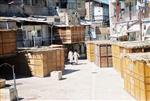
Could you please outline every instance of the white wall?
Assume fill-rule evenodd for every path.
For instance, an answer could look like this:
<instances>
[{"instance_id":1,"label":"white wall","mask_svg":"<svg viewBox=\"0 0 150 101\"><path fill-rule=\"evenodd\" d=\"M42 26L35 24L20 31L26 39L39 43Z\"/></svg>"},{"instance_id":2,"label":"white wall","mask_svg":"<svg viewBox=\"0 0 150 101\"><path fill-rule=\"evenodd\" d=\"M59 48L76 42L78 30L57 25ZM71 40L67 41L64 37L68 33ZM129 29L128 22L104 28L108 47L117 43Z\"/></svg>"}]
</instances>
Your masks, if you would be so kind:
<instances>
[{"instance_id":1,"label":"white wall","mask_svg":"<svg viewBox=\"0 0 150 101\"><path fill-rule=\"evenodd\" d=\"M113 27L116 26L112 23L114 23L114 6L111 1L112 0L109 0L109 15L110 27L110 34L114 34Z\"/></svg>"},{"instance_id":2,"label":"white wall","mask_svg":"<svg viewBox=\"0 0 150 101\"><path fill-rule=\"evenodd\" d=\"M94 9L94 20L101 20L102 22L103 18L103 8L101 7L95 6Z\"/></svg>"},{"instance_id":3,"label":"white wall","mask_svg":"<svg viewBox=\"0 0 150 101\"><path fill-rule=\"evenodd\" d=\"M86 10L86 14L85 19L87 20L91 20L92 18L91 17L93 10L92 5L94 4L91 2L86 2L85 5Z\"/></svg>"}]
</instances>

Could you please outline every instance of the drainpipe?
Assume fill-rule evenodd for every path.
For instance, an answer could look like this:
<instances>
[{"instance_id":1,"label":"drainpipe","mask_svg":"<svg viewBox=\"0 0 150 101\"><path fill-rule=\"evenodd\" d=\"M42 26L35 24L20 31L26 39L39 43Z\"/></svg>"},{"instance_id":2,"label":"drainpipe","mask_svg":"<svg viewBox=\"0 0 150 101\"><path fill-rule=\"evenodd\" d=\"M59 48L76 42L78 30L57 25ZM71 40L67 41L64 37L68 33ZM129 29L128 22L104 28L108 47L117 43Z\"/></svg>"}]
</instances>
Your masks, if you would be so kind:
<instances>
[{"instance_id":1,"label":"drainpipe","mask_svg":"<svg viewBox=\"0 0 150 101\"><path fill-rule=\"evenodd\" d=\"M7 31L9 28L9 26L7 21L6 23Z\"/></svg>"},{"instance_id":2,"label":"drainpipe","mask_svg":"<svg viewBox=\"0 0 150 101\"><path fill-rule=\"evenodd\" d=\"M53 41L53 29L54 25L53 22L50 26L51 30L51 41L50 39L52 45Z\"/></svg>"}]
</instances>

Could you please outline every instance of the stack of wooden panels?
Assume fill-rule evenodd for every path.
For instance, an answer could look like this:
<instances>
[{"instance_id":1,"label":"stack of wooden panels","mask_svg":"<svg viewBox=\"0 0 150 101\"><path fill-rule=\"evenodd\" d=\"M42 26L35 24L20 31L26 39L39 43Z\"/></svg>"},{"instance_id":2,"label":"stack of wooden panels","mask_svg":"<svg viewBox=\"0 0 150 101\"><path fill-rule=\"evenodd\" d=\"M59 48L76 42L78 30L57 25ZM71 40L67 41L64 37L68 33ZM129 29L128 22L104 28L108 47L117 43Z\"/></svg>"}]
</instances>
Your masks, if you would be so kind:
<instances>
[{"instance_id":1,"label":"stack of wooden panels","mask_svg":"<svg viewBox=\"0 0 150 101\"><path fill-rule=\"evenodd\" d=\"M0 79L0 88L6 87L5 86L5 79Z\"/></svg>"},{"instance_id":2,"label":"stack of wooden panels","mask_svg":"<svg viewBox=\"0 0 150 101\"><path fill-rule=\"evenodd\" d=\"M32 75L35 76L40 77L44 77L50 75L50 72L59 70L60 72L60 70L63 71L64 69L64 49L62 48L53 48L43 47L45 48L32 49L34 48L30 49L29 49L22 51L24 53L26 61L28 61L28 63L27 64L30 70Z\"/></svg>"},{"instance_id":3,"label":"stack of wooden panels","mask_svg":"<svg viewBox=\"0 0 150 101\"><path fill-rule=\"evenodd\" d=\"M111 45L111 41L107 41L106 40L102 41L98 41L94 43L95 45L95 52L94 50L95 59L94 63L98 66L103 68L104 67L112 67L112 58Z\"/></svg>"},{"instance_id":4,"label":"stack of wooden panels","mask_svg":"<svg viewBox=\"0 0 150 101\"><path fill-rule=\"evenodd\" d=\"M16 30L0 30L0 57L11 55L14 55L16 52Z\"/></svg>"},{"instance_id":5,"label":"stack of wooden panels","mask_svg":"<svg viewBox=\"0 0 150 101\"><path fill-rule=\"evenodd\" d=\"M87 57L88 61L93 62L94 62L95 58L94 51L95 48L94 41L87 41L86 43L86 47Z\"/></svg>"},{"instance_id":6,"label":"stack of wooden panels","mask_svg":"<svg viewBox=\"0 0 150 101\"><path fill-rule=\"evenodd\" d=\"M124 56L123 63L122 65L124 66L124 88L125 90L139 101L150 101L150 62L149 64L150 60L150 53L131 53L133 54L128 54Z\"/></svg>"},{"instance_id":7,"label":"stack of wooden panels","mask_svg":"<svg viewBox=\"0 0 150 101\"><path fill-rule=\"evenodd\" d=\"M84 30L85 30L84 26L68 26L64 27L59 27L55 28L55 32L56 32L54 36L55 36L57 42L59 42L65 44L77 43L85 41L84 40Z\"/></svg>"},{"instance_id":8,"label":"stack of wooden panels","mask_svg":"<svg viewBox=\"0 0 150 101\"><path fill-rule=\"evenodd\" d=\"M61 61L57 63L57 66L56 66L57 70L62 70L63 71L64 70L64 62L65 62L65 48L64 48L64 45L57 45L57 44L53 44L53 45L51 45L50 47L57 50L58 51L56 52L57 54L56 54L57 56L56 56L57 61ZM60 60L59 60L60 59Z\"/></svg>"},{"instance_id":9,"label":"stack of wooden panels","mask_svg":"<svg viewBox=\"0 0 150 101\"><path fill-rule=\"evenodd\" d=\"M123 71L122 62L122 55L128 53L133 53L146 52L150 52L150 41L128 41L124 42L114 42L112 45L112 50L113 62L113 66L120 75L123 76L123 72L122 69Z\"/></svg>"},{"instance_id":10,"label":"stack of wooden panels","mask_svg":"<svg viewBox=\"0 0 150 101\"><path fill-rule=\"evenodd\" d=\"M56 69L55 67L53 71L57 70L58 71L62 71L63 73L64 69L64 64L65 60L64 55L64 49L62 48L55 48L56 50L56 57L54 59L56 62L57 60L56 65Z\"/></svg>"},{"instance_id":11,"label":"stack of wooden panels","mask_svg":"<svg viewBox=\"0 0 150 101\"><path fill-rule=\"evenodd\" d=\"M84 41L84 27L82 26L74 26L76 27L71 27L72 39L72 41L73 43L82 42Z\"/></svg>"}]
</instances>

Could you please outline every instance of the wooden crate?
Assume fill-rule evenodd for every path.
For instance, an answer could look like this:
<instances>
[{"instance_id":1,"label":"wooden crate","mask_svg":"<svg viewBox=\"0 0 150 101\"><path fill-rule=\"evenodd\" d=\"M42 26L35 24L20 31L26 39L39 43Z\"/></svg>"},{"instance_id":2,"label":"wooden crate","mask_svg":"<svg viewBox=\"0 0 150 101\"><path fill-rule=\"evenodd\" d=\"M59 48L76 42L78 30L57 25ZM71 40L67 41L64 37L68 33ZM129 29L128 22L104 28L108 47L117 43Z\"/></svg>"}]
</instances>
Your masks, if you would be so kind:
<instances>
[{"instance_id":1,"label":"wooden crate","mask_svg":"<svg viewBox=\"0 0 150 101\"><path fill-rule=\"evenodd\" d=\"M0 79L0 88L6 87L5 86L5 79Z\"/></svg>"},{"instance_id":2,"label":"wooden crate","mask_svg":"<svg viewBox=\"0 0 150 101\"><path fill-rule=\"evenodd\" d=\"M15 54L16 50L16 42L12 42L14 43L3 43L3 51L2 51L4 55L7 54L5 55L10 54Z\"/></svg>"},{"instance_id":3,"label":"wooden crate","mask_svg":"<svg viewBox=\"0 0 150 101\"><path fill-rule=\"evenodd\" d=\"M65 61L64 56L64 49L60 48L62 49L56 49L56 62L57 60L56 70L62 70L63 72L64 68L64 59Z\"/></svg>"},{"instance_id":4,"label":"wooden crate","mask_svg":"<svg viewBox=\"0 0 150 101\"><path fill-rule=\"evenodd\" d=\"M3 52L3 46L1 42L0 44L0 53L2 56Z\"/></svg>"},{"instance_id":5,"label":"wooden crate","mask_svg":"<svg viewBox=\"0 0 150 101\"><path fill-rule=\"evenodd\" d=\"M142 42L134 41L128 41L126 42L114 42L112 45L112 50L113 62L113 66L118 73L123 77L123 73L122 69L123 71L123 66L121 65L122 63L122 56L127 53L133 53L146 52L150 52L150 41L140 41Z\"/></svg>"},{"instance_id":6,"label":"wooden crate","mask_svg":"<svg viewBox=\"0 0 150 101\"><path fill-rule=\"evenodd\" d=\"M59 70L63 72L64 68L64 49L62 48L55 48L43 47L45 48L32 49L28 49L21 52L24 52L25 57L25 61L29 61L27 63L27 65L29 68L32 75L32 76L43 77L50 75L50 72Z\"/></svg>"},{"instance_id":7,"label":"wooden crate","mask_svg":"<svg viewBox=\"0 0 150 101\"><path fill-rule=\"evenodd\" d=\"M88 61L93 62L94 62L95 57L94 52L95 46L93 42L92 41L88 41L87 43L86 41L86 47L87 57Z\"/></svg>"},{"instance_id":8,"label":"wooden crate","mask_svg":"<svg viewBox=\"0 0 150 101\"><path fill-rule=\"evenodd\" d=\"M2 57L10 55L14 55L16 52L16 30L0 30L0 57Z\"/></svg>"},{"instance_id":9,"label":"wooden crate","mask_svg":"<svg viewBox=\"0 0 150 101\"><path fill-rule=\"evenodd\" d=\"M84 26L58 26L60 27L55 27L55 32L54 37L56 38L56 42L59 43L67 44L76 43L83 42L84 40L84 30L85 30Z\"/></svg>"},{"instance_id":10,"label":"wooden crate","mask_svg":"<svg viewBox=\"0 0 150 101\"><path fill-rule=\"evenodd\" d=\"M48 52L47 51L41 52L43 51L37 51L39 52L33 51L35 52L25 54L29 57L27 57L28 63L28 64L31 70L31 74L34 76L41 77L47 76L48 74L48 69L47 71L48 67L47 69L47 63L46 63L48 59L47 57L48 55L47 56ZM39 58L36 58L37 57Z\"/></svg>"},{"instance_id":11,"label":"wooden crate","mask_svg":"<svg viewBox=\"0 0 150 101\"><path fill-rule=\"evenodd\" d=\"M111 45L111 41L95 41L94 45L95 43L95 49L94 53L95 57L95 62L94 62L97 66L102 67L112 67L112 58Z\"/></svg>"},{"instance_id":12,"label":"wooden crate","mask_svg":"<svg viewBox=\"0 0 150 101\"><path fill-rule=\"evenodd\" d=\"M122 68L120 68L121 66L121 58L119 58L114 56L112 57L113 63L113 67L118 73L121 73L122 69L121 71ZM122 74L120 74L120 75L121 75Z\"/></svg>"},{"instance_id":13,"label":"wooden crate","mask_svg":"<svg viewBox=\"0 0 150 101\"><path fill-rule=\"evenodd\" d=\"M124 71L123 69L124 75L124 88L125 90L139 101L149 101L150 99L150 67L149 63L150 59L150 53L131 53L133 54L128 54L124 56L123 60L124 62L123 61Z\"/></svg>"}]
</instances>

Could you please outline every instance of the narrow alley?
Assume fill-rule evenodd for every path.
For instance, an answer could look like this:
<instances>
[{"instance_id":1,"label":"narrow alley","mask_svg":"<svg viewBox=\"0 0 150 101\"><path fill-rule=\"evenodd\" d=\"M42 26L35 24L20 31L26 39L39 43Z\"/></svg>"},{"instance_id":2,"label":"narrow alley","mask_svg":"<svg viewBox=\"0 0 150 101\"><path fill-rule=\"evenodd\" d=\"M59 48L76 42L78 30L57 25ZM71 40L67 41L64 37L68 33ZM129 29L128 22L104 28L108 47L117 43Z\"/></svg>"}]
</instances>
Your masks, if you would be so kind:
<instances>
[{"instance_id":1,"label":"narrow alley","mask_svg":"<svg viewBox=\"0 0 150 101\"><path fill-rule=\"evenodd\" d=\"M39 101L72 100L86 101L88 100L93 101L97 100L104 101L110 100L113 101L150 101L150 0L0 0L0 101Z\"/></svg>"},{"instance_id":2,"label":"narrow alley","mask_svg":"<svg viewBox=\"0 0 150 101\"><path fill-rule=\"evenodd\" d=\"M20 100L22 101L47 100L51 99L52 100L72 100L70 99L79 100L128 100L134 100L135 99L131 96L124 90L123 85L123 80L113 68L101 68L97 67L94 63L91 63L86 60L80 60L78 65L66 65L65 67L65 71L62 80L56 80L50 77L42 78L33 77L29 78L25 78L17 79L17 88ZM7 84L13 84L13 80L9 80L11 81L7 81Z\"/></svg>"}]
</instances>

